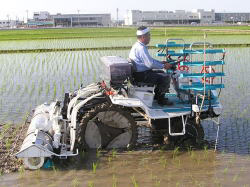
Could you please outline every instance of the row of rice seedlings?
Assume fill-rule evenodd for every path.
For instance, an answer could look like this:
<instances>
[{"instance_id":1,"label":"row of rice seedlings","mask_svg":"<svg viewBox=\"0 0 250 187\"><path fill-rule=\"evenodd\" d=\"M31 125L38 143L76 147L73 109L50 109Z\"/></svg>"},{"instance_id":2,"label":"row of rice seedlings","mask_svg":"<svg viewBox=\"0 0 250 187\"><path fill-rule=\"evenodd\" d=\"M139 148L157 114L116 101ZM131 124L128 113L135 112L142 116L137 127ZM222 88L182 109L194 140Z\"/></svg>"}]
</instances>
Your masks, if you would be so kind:
<instances>
[{"instance_id":1,"label":"row of rice seedlings","mask_svg":"<svg viewBox=\"0 0 250 187\"><path fill-rule=\"evenodd\" d=\"M6 50L7 49L43 49L54 49L67 48L71 49L73 48L92 47L113 47L126 46L130 46L136 41L136 37L123 37L109 38L105 37L107 38L88 38L80 39L82 38L74 39L61 39L39 40L33 40L29 41L27 40L21 41L15 42L17 41L1 41L0 49ZM250 43L248 35L241 35L239 36L223 36L223 39L219 36L209 36L209 42L214 43L223 43L227 44L234 43ZM184 37L185 41L190 43L191 42L196 42L198 41L203 42L203 37L197 36L187 36L189 37ZM151 43L151 45L155 45L157 43L165 43L166 39L167 38L161 37L153 37Z\"/></svg>"}]
</instances>

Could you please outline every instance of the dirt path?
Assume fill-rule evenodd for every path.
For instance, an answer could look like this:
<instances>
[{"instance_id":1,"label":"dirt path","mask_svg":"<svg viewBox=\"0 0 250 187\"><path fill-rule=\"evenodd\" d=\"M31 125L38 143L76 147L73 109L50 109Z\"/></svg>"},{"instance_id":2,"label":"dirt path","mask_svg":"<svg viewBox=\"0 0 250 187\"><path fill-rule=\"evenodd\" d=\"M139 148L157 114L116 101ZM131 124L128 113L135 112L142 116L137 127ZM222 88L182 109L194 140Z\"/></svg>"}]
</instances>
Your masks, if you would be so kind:
<instances>
[{"instance_id":1,"label":"dirt path","mask_svg":"<svg viewBox=\"0 0 250 187\"><path fill-rule=\"evenodd\" d=\"M17 171L22 164L22 160L16 158L15 155L19 150L21 145L22 145L28 127L28 123L20 125L8 124L0 124L0 175L4 173L8 173L12 172Z\"/></svg>"}]
</instances>

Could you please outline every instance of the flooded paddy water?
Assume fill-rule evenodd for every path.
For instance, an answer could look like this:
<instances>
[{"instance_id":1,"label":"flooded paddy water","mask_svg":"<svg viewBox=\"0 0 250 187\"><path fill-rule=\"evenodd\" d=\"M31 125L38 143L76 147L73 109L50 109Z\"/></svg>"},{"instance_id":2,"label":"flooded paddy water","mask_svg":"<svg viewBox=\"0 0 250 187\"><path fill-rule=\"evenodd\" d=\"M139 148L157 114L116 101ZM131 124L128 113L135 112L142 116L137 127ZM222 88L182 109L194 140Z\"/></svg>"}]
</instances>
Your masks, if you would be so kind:
<instances>
[{"instance_id":1,"label":"flooded paddy water","mask_svg":"<svg viewBox=\"0 0 250 187\"><path fill-rule=\"evenodd\" d=\"M221 120L217 153L213 149L218 126L211 121L202 122L205 133L205 138L211 146L207 148L182 150L154 148L150 139L151 135L148 128L139 128L140 137L149 137L138 142L149 144L132 151L120 152L114 150L109 152L91 152L85 153L78 159L68 164L55 163L55 167L51 169L43 169L35 171L28 171L20 168L18 172L0 176L0 186L125 186L250 186L249 174L250 170L250 86L249 82L250 74L250 48L227 48L224 71L226 75L224 79L225 89L221 90L220 99L224 109ZM72 91L79 88L81 84L85 85L100 80L99 76L102 68L99 58L105 55L118 55L126 58L130 50L100 50L96 51L61 52L20 54L0 54L0 123L5 124L21 124L26 116L35 106L45 102L50 102L56 99L62 100L65 92ZM157 50L150 50L152 56Z\"/></svg>"}]
</instances>

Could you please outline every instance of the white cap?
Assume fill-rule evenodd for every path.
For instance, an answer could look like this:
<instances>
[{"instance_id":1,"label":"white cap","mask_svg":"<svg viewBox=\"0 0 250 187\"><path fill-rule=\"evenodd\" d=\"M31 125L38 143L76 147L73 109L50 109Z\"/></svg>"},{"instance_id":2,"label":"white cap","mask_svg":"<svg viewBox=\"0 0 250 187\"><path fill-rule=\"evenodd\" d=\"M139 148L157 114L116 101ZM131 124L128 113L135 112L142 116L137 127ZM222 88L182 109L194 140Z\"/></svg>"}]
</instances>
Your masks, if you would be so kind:
<instances>
[{"instance_id":1,"label":"white cap","mask_svg":"<svg viewBox=\"0 0 250 187\"><path fill-rule=\"evenodd\" d=\"M140 36L145 34L151 31L150 30L149 28L145 28L144 30L137 30L136 34L138 35L136 36Z\"/></svg>"}]
</instances>

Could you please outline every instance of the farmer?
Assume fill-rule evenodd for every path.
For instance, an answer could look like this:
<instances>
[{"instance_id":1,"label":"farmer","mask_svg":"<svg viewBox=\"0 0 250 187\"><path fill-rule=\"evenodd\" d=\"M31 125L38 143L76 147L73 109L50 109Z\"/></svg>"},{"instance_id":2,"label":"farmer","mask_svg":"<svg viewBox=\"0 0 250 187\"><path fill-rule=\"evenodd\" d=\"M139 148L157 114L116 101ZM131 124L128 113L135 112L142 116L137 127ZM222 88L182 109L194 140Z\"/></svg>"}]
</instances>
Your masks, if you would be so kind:
<instances>
[{"instance_id":1,"label":"farmer","mask_svg":"<svg viewBox=\"0 0 250 187\"><path fill-rule=\"evenodd\" d=\"M137 29L136 35L137 33L137 42L133 45L131 50L129 54L129 59L134 63L135 67L135 71L133 74L134 79L138 82L151 83L155 85L156 85L155 92L155 98L157 101L159 105L172 105L173 103L166 98L165 97L165 93L169 93L170 81L170 76L164 72L158 70L165 69L169 69L173 66L172 65L166 62L162 62L155 59L150 56L147 45L149 44L150 40L150 29L144 26L142 26Z\"/></svg>"}]
</instances>

